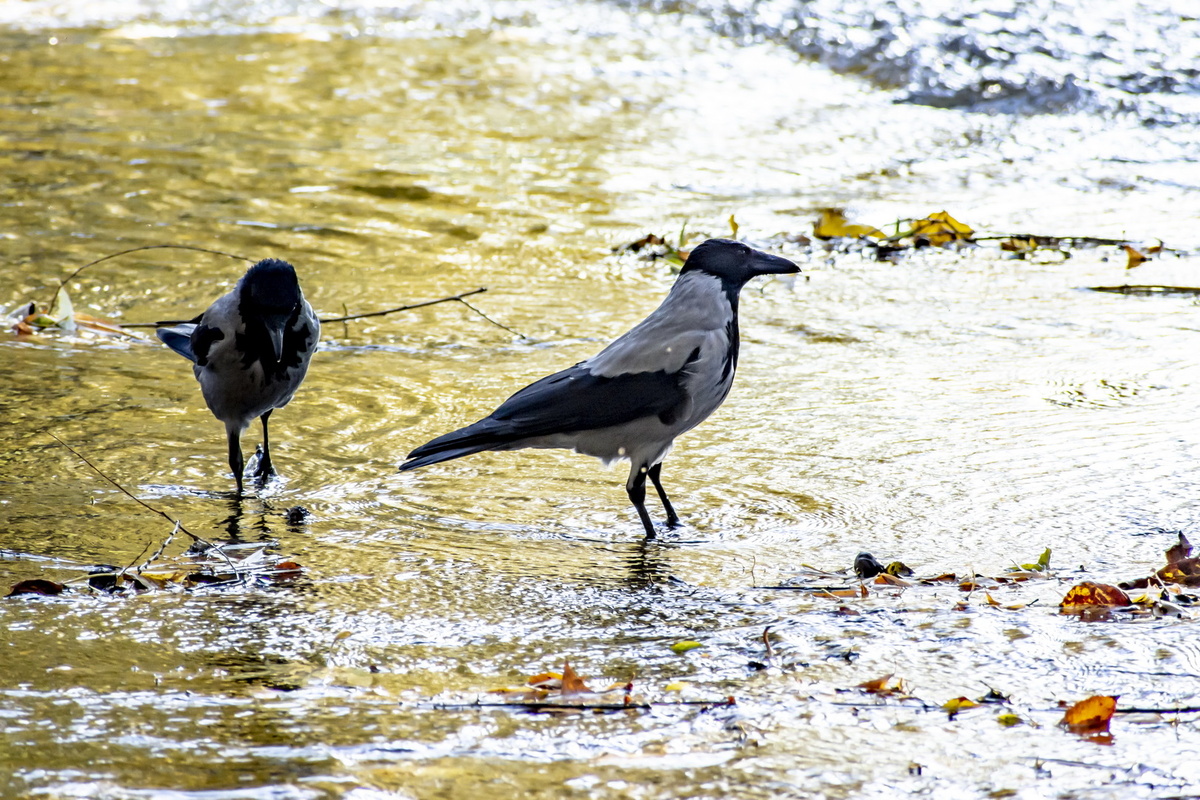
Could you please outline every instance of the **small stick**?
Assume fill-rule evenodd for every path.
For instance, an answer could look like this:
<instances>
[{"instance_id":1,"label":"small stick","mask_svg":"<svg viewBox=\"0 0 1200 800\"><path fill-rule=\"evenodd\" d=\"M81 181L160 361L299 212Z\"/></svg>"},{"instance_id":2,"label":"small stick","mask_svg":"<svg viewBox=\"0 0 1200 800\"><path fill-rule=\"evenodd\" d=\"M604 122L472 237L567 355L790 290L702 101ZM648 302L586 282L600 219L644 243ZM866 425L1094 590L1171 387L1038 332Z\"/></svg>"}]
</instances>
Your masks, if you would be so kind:
<instances>
[{"instance_id":1,"label":"small stick","mask_svg":"<svg viewBox=\"0 0 1200 800\"><path fill-rule=\"evenodd\" d=\"M173 519L166 513L151 506L135 496L114 480L108 476L89 460L62 440L52 432L47 430L47 434L62 446L81 460L105 480L146 509L161 516L171 522L181 531L194 541L213 549L219 550L215 545L189 531L177 520Z\"/></svg>"},{"instance_id":2,"label":"small stick","mask_svg":"<svg viewBox=\"0 0 1200 800\"><path fill-rule=\"evenodd\" d=\"M441 303L455 301L463 302L463 298L488 291L486 287L480 287L460 294L393 308L380 311L349 315L333 318L320 319L321 324L327 324L380 316L389 314L428 306Z\"/></svg>"},{"instance_id":3,"label":"small stick","mask_svg":"<svg viewBox=\"0 0 1200 800\"><path fill-rule=\"evenodd\" d=\"M156 249L181 249L207 253L252 262L252 259L238 255L196 246L173 244L151 245L141 246L110 254L81 266L63 280L55 291L55 296L73 279L86 268L117 257L140 251Z\"/></svg>"},{"instance_id":4,"label":"small stick","mask_svg":"<svg viewBox=\"0 0 1200 800\"><path fill-rule=\"evenodd\" d=\"M525 710L646 710L656 707L689 706L727 707L736 705L736 701L731 697L723 700L658 702L577 704L554 702L541 702L537 701L453 703L434 703L434 708L441 710L453 710L477 708L511 708Z\"/></svg>"}]
</instances>

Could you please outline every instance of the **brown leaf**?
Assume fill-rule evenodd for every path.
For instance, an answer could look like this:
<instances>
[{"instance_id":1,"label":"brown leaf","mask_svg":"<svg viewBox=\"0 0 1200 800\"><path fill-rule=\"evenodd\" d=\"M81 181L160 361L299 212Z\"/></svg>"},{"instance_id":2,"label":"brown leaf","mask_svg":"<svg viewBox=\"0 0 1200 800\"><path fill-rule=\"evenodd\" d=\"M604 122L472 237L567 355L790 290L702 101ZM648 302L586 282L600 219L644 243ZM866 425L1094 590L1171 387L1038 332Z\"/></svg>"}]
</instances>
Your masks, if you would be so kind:
<instances>
[{"instance_id":1,"label":"brown leaf","mask_svg":"<svg viewBox=\"0 0 1200 800\"><path fill-rule=\"evenodd\" d=\"M1103 606L1107 607L1131 605L1131 600L1125 592L1115 586L1085 581L1071 588L1061 602L1060 607L1064 608L1084 606Z\"/></svg>"},{"instance_id":2,"label":"brown leaf","mask_svg":"<svg viewBox=\"0 0 1200 800\"><path fill-rule=\"evenodd\" d=\"M885 572L877 575L873 582L880 585L887 585L901 587L909 587L913 585L912 583L889 573Z\"/></svg>"},{"instance_id":3,"label":"brown leaf","mask_svg":"<svg viewBox=\"0 0 1200 800\"><path fill-rule=\"evenodd\" d=\"M575 694L587 693L591 692L580 677L573 669L568 662L564 662L561 693L564 697Z\"/></svg>"},{"instance_id":4,"label":"brown leaf","mask_svg":"<svg viewBox=\"0 0 1200 800\"><path fill-rule=\"evenodd\" d=\"M1093 696L1076 703L1068 708L1059 724L1065 727L1073 733L1084 734L1100 733L1107 732L1116 707L1117 696Z\"/></svg>"},{"instance_id":5,"label":"brown leaf","mask_svg":"<svg viewBox=\"0 0 1200 800\"><path fill-rule=\"evenodd\" d=\"M889 673L879 678L866 681L855 686L868 693L886 696L902 691L902 680L897 680L894 686L887 686L893 677L893 673Z\"/></svg>"},{"instance_id":6,"label":"brown leaf","mask_svg":"<svg viewBox=\"0 0 1200 800\"><path fill-rule=\"evenodd\" d=\"M1127 255L1127 260L1126 269L1132 269L1139 266L1144 262L1150 259L1145 255L1129 245L1122 245L1123 248Z\"/></svg>"},{"instance_id":7,"label":"brown leaf","mask_svg":"<svg viewBox=\"0 0 1200 800\"><path fill-rule=\"evenodd\" d=\"M1192 547L1190 542L1182 532L1178 532L1179 542L1166 551L1167 565L1175 565L1190 558Z\"/></svg>"},{"instance_id":8,"label":"brown leaf","mask_svg":"<svg viewBox=\"0 0 1200 800\"><path fill-rule=\"evenodd\" d=\"M7 596L30 595L54 596L61 594L66 587L62 584L44 579L27 579L14 584L10 592Z\"/></svg>"}]
</instances>

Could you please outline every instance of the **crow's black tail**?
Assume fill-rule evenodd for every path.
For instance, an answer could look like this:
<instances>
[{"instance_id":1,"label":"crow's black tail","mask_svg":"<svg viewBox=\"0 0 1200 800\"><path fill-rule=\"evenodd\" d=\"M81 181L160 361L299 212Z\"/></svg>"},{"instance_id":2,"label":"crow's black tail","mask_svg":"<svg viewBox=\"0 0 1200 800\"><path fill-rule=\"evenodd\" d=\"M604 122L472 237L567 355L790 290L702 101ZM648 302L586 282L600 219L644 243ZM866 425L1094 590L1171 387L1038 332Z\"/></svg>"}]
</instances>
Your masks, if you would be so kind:
<instances>
[{"instance_id":1,"label":"crow's black tail","mask_svg":"<svg viewBox=\"0 0 1200 800\"><path fill-rule=\"evenodd\" d=\"M472 454L502 447L515 440L511 435L506 435L506 425L489 417L459 430L451 432L436 438L412 451L399 469L405 471L466 456Z\"/></svg>"}]
</instances>

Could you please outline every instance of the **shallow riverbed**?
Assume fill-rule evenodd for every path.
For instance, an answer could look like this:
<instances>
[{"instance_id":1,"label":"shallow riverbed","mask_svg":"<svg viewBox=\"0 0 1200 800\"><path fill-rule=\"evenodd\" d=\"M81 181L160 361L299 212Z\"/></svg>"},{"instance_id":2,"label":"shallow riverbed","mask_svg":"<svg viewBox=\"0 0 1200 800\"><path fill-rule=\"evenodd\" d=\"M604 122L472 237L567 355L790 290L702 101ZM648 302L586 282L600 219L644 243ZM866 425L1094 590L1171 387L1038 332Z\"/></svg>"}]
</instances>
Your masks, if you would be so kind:
<instances>
[{"instance_id":1,"label":"shallow riverbed","mask_svg":"<svg viewBox=\"0 0 1200 800\"><path fill-rule=\"evenodd\" d=\"M936 797L1178 797L1200 784L1196 715L1118 715L1108 746L1060 730L1058 702L1118 693L1125 708L1193 707L1200 663L1193 619L1134 617L1087 624L1056 609L1074 579L1118 581L1148 574L1200 511L1200 310L1191 296L1130 297L1085 290L1129 281L1197 286L1198 139L1186 123L1161 128L1099 111L1015 118L917 106L768 44L737 47L698 18L547 1L407 8L195 5L192 21L68 3L33 3L0 34L1 307L47 300L75 267L126 248L171 242L291 261L321 316L368 311L487 286L472 302L511 332L454 303L325 329L305 387L271 422L279 480L240 503L231 497L221 426L206 410L186 362L153 340L0 335L0 590L24 578L78 579L92 564L133 564L164 541L171 527L111 487L46 434L57 434L135 494L207 538L258 543L304 567L301 578L241 588L0 600L0 795L120 797L884 797L913 791ZM524 383L589 356L652 310L674 280L669 265L611 251L649 232L728 235L731 213L745 238L801 262L801 279L760 281L743 292L740 372L729 402L708 422L679 441L663 472L686 526L648 545L623 492L624 470L558 451L487 454L403 475L395 467L412 446L483 415ZM982 232L1114 237L1178 247L1128 274L1119 247L1077 248L1070 258L1004 259L996 248L915 254L898 265L786 243L777 233L806 233L826 205L878 226L944 209ZM245 266L220 256L161 249L89 267L70 287L77 310L130 322L189 317L228 288ZM996 575L1050 547L1058 579L993 589L998 607L949 585L834 599L778 588L805 565L844 570L863 549L926 574ZM658 706L640 714L537 716L501 709L447 709L569 661L592 685L630 681L651 699L737 699L733 707ZM1024 723L1006 728L989 705L949 718L936 705L993 688ZM917 700L870 696L853 687L893 672Z\"/></svg>"}]
</instances>

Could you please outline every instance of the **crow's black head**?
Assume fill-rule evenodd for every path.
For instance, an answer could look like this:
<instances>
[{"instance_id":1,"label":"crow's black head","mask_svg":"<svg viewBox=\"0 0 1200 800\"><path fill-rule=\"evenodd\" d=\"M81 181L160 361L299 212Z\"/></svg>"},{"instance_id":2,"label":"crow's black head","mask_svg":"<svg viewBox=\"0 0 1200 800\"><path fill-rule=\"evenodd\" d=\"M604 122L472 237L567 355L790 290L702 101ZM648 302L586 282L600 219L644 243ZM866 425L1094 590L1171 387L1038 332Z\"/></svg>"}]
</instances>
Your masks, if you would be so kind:
<instances>
[{"instance_id":1,"label":"crow's black head","mask_svg":"<svg viewBox=\"0 0 1200 800\"><path fill-rule=\"evenodd\" d=\"M302 295L294 268L288 263L278 259L268 258L255 263L246 273L242 280L239 298L239 310L244 317L274 317L282 315L286 318L302 302Z\"/></svg>"},{"instance_id":2,"label":"crow's black head","mask_svg":"<svg viewBox=\"0 0 1200 800\"><path fill-rule=\"evenodd\" d=\"M740 242L724 239L709 239L694 248L690 253L681 271L681 275L693 272L703 272L719 278L726 286L739 288L755 276L770 274L790 274L800 272L799 268L790 260L756 250Z\"/></svg>"}]
</instances>

